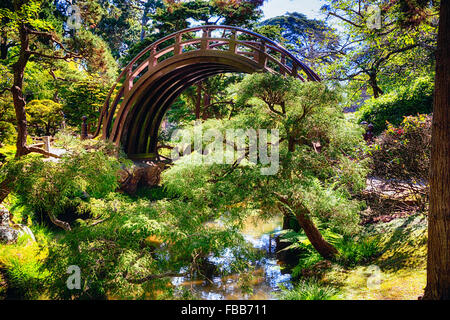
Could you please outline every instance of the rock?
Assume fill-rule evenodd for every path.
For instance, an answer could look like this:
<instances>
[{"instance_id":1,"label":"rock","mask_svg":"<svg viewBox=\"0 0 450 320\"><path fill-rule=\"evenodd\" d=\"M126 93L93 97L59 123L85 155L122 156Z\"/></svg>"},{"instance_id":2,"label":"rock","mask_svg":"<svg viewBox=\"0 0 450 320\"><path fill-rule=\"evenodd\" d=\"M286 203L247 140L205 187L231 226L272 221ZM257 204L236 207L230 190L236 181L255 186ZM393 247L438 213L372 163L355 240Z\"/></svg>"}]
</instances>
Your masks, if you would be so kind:
<instances>
[{"instance_id":1,"label":"rock","mask_svg":"<svg viewBox=\"0 0 450 320\"><path fill-rule=\"evenodd\" d=\"M158 186L160 182L160 176L166 165L163 163L145 162L147 163L136 163L132 168L128 170L122 169L119 173L120 177L119 182L121 190L129 194L133 194L136 192L139 185L150 187Z\"/></svg>"},{"instance_id":2,"label":"rock","mask_svg":"<svg viewBox=\"0 0 450 320\"><path fill-rule=\"evenodd\" d=\"M8 210L4 206L0 204L0 226L9 226L10 218L10 214Z\"/></svg>"},{"instance_id":3,"label":"rock","mask_svg":"<svg viewBox=\"0 0 450 320\"><path fill-rule=\"evenodd\" d=\"M19 234L19 231L18 231L13 228L9 227L1 226L0 229L0 243L7 244L11 244L16 242L18 238Z\"/></svg>"},{"instance_id":4,"label":"rock","mask_svg":"<svg viewBox=\"0 0 450 320\"><path fill-rule=\"evenodd\" d=\"M16 242L19 235L19 232L10 226L10 214L8 210L2 205L0 203L0 243L4 243L9 244L14 243Z\"/></svg>"},{"instance_id":5,"label":"rock","mask_svg":"<svg viewBox=\"0 0 450 320\"><path fill-rule=\"evenodd\" d=\"M10 219L10 214L8 210L4 206L0 204L0 243L9 244L15 243L20 235L25 234L29 235L32 240L36 241L35 237L33 233L30 228L24 225L19 225L11 226Z\"/></svg>"},{"instance_id":6,"label":"rock","mask_svg":"<svg viewBox=\"0 0 450 320\"><path fill-rule=\"evenodd\" d=\"M145 172L141 181L144 184L149 187L158 186L160 183L161 174L165 167L167 165L163 163L152 163L150 166L145 169Z\"/></svg>"},{"instance_id":7,"label":"rock","mask_svg":"<svg viewBox=\"0 0 450 320\"><path fill-rule=\"evenodd\" d=\"M129 170L131 171L123 170L119 171L120 178L119 182L120 186L120 190L121 190L129 194L134 194L136 191L139 183L144 173L144 172L143 168L139 167L134 167Z\"/></svg>"},{"instance_id":8,"label":"rock","mask_svg":"<svg viewBox=\"0 0 450 320\"><path fill-rule=\"evenodd\" d=\"M19 225L19 236L26 234L26 235L30 236L30 237L33 242L37 242L36 241L35 237L31 229L27 226L23 225Z\"/></svg>"}]
</instances>

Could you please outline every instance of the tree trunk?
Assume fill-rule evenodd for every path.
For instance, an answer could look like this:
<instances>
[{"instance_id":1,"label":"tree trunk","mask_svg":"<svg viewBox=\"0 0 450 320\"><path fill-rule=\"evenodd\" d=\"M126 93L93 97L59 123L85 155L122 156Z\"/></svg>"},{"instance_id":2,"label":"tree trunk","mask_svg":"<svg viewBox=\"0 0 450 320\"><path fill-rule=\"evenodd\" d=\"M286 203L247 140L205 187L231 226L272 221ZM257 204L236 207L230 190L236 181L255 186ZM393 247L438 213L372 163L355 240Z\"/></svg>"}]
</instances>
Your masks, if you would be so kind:
<instances>
[{"instance_id":1,"label":"tree trunk","mask_svg":"<svg viewBox=\"0 0 450 320\"><path fill-rule=\"evenodd\" d=\"M16 151L16 158L24 155L28 153L26 145L27 135L28 135L27 128L26 112L25 110L26 102L23 93L23 81L25 68L30 56L29 49L29 36L24 26L22 25L19 31L21 46L18 60L14 66L14 83L11 89L14 105L16 117L18 133L16 143L17 150Z\"/></svg>"},{"instance_id":2,"label":"tree trunk","mask_svg":"<svg viewBox=\"0 0 450 320\"><path fill-rule=\"evenodd\" d=\"M144 40L146 31L145 28L148 22L148 15L150 7L149 6L147 2L144 6L143 15L142 14L141 25L140 41Z\"/></svg>"},{"instance_id":3,"label":"tree trunk","mask_svg":"<svg viewBox=\"0 0 450 320\"><path fill-rule=\"evenodd\" d=\"M7 41L8 41L6 32L2 32L2 34L0 37L0 60L4 60L7 58L8 54L8 46Z\"/></svg>"},{"instance_id":4,"label":"tree trunk","mask_svg":"<svg viewBox=\"0 0 450 320\"><path fill-rule=\"evenodd\" d=\"M338 253L337 249L325 240L322 236L320 232L314 224L312 220L305 214L296 212L296 217L299 224L305 233L312 245L322 257L329 260L333 260Z\"/></svg>"},{"instance_id":5,"label":"tree trunk","mask_svg":"<svg viewBox=\"0 0 450 320\"><path fill-rule=\"evenodd\" d=\"M440 16L436 60L436 69L432 135L432 144L430 178L430 201L428 223L428 248L427 271L427 285L425 291L424 299L441 300L450 300L450 294L450 125L450 104L450 21L450 1L441 1Z\"/></svg>"},{"instance_id":6,"label":"tree trunk","mask_svg":"<svg viewBox=\"0 0 450 320\"><path fill-rule=\"evenodd\" d=\"M200 83L197 86L197 97L195 109L195 116L196 120L198 120L200 119L201 101L201 96L202 87Z\"/></svg>"},{"instance_id":7,"label":"tree trunk","mask_svg":"<svg viewBox=\"0 0 450 320\"><path fill-rule=\"evenodd\" d=\"M371 87L373 91L374 98L377 98L384 93L380 87L378 85L377 80L377 76L375 72L369 74L369 84Z\"/></svg>"},{"instance_id":8,"label":"tree trunk","mask_svg":"<svg viewBox=\"0 0 450 320\"><path fill-rule=\"evenodd\" d=\"M0 205L6 197L7 197L10 192L11 191L9 186L11 182L11 181L7 176L0 184Z\"/></svg>"},{"instance_id":9,"label":"tree trunk","mask_svg":"<svg viewBox=\"0 0 450 320\"><path fill-rule=\"evenodd\" d=\"M207 120L210 118L210 111L209 107L211 99L209 94L205 89L203 97L203 102L202 119L206 121Z\"/></svg>"}]
</instances>

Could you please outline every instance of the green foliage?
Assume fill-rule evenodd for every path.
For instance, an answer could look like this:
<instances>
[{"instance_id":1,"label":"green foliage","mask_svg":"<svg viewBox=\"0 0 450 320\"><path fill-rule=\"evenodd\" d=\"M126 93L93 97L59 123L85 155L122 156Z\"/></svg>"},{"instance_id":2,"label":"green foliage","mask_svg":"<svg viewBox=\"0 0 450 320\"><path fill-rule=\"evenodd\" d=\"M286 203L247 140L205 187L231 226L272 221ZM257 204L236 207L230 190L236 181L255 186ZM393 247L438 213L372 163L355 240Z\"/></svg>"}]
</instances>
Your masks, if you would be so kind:
<instances>
[{"instance_id":1,"label":"green foliage","mask_svg":"<svg viewBox=\"0 0 450 320\"><path fill-rule=\"evenodd\" d=\"M15 122L15 116L12 98L13 97L5 95L0 95L0 144L9 144L14 142L14 137L16 133L13 123ZM1 69L1 63L0 66ZM6 74L5 77L6 80Z\"/></svg>"},{"instance_id":2,"label":"green foliage","mask_svg":"<svg viewBox=\"0 0 450 320\"><path fill-rule=\"evenodd\" d=\"M15 298L26 299L36 299L41 297L45 292L46 287L51 275L49 271L44 266L44 262L47 257L48 253L47 239L37 232L36 237L40 243L31 241L27 235L20 236L17 243L9 245L0 245L0 265L4 269L9 288L13 293Z\"/></svg>"},{"instance_id":3,"label":"green foliage","mask_svg":"<svg viewBox=\"0 0 450 320\"><path fill-rule=\"evenodd\" d=\"M100 112L101 109L109 91L108 84L92 78L88 78L72 83L62 91L62 96L64 100L63 110L66 118L67 124L81 128L82 116L88 116L88 121L89 131L91 132L95 130Z\"/></svg>"},{"instance_id":4,"label":"green foliage","mask_svg":"<svg viewBox=\"0 0 450 320\"><path fill-rule=\"evenodd\" d=\"M0 176L14 177L13 190L30 209L37 213L43 213L56 218L68 208L77 208L82 211L80 199L85 199L86 197L101 198L117 188L118 172L120 165L118 160L101 151L74 150L74 151L64 154L58 162L45 161L37 157L24 157L9 162L1 168Z\"/></svg>"},{"instance_id":5,"label":"green foliage","mask_svg":"<svg viewBox=\"0 0 450 320\"><path fill-rule=\"evenodd\" d=\"M74 36L67 40L70 47L84 57L85 61L86 71L90 74L96 74L100 76L104 79L114 79L117 75L117 63L112 56L111 52L106 42L100 37L88 31L82 29L75 34Z\"/></svg>"},{"instance_id":6,"label":"green foliage","mask_svg":"<svg viewBox=\"0 0 450 320\"><path fill-rule=\"evenodd\" d=\"M377 135L387 128L388 122L396 126L401 124L405 116L413 116L419 114L428 114L432 112L432 108L434 87L434 81L430 78L422 77L415 80L411 85L385 95L377 99L368 100L361 108L358 112L359 120L374 124L374 131Z\"/></svg>"},{"instance_id":7,"label":"green foliage","mask_svg":"<svg viewBox=\"0 0 450 320\"><path fill-rule=\"evenodd\" d=\"M339 47L339 39L335 31L331 28L323 21L312 19L308 19L306 15L296 12L292 12L284 15L271 18L264 21L261 24L266 27L276 27L281 28L281 33L282 37L287 43L290 50L295 53L310 67L314 68L323 63L330 63L337 58L336 52ZM268 33L270 39L277 40L281 37L276 37L276 34Z\"/></svg>"},{"instance_id":8,"label":"green foliage","mask_svg":"<svg viewBox=\"0 0 450 320\"><path fill-rule=\"evenodd\" d=\"M165 2L163 7L157 8L155 13L151 16L156 23L156 27L165 34L171 33L176 30L187 28L192 20L206 25L211 24L218 24L238 26L249 26L261 16L261 12L260 8L264 2L260 0L245 0L241 1L229 0L225 1L221 0L195 0L191 1L169 1Z\"/></svg>"},{"instance_id":9,"label":"green foliage","mask_svg":"<svg viewBox=\"0 0 450 320\"><path fill-rule=\"evenodd\" d=\"M104 221L96 225L81 225L74 232L65 234L55 246L51 248L50 257L47 263L48 267L56 276L54 285L51 289L51 295L55 297L96 298L120 298L124 299L159 298L154 291L161 290L170 297L173 292L169 285L171 276L164 276L165 273L175 274L187 269L192 276L201 276L203 263L208 256L220 256L224 249L244 245L243 239L236 228L222 227L210 222L219 216L210 211L206 214L193 204L184 202L177 199L170 200L164 199L150 203L147 197L133 197L112 193L102 199L90 199L90 210ZM77 265L81 268L82 278L82 290L68 290L65 284L65 271L68 265ZM239 272L243 266L236 264L228 272ZM246 251L241 249L237 251L242 258ZM139 281L147 276L148 280Z\"/></svg>"},{"instance_id":10,"label":"green foliage","mask_svg":"<svg viewBox=\"0 0 450 320\"><path fill-rule=\"evenodd\" d=\"M31 134L38 136L53 136L60 127L63 121L62 106L58 103L51 100L33 100L26 104L26 109L28 117L29 129Z\"/></svg>"},{"instance_id":11,"label":"green foliage","mask_svg":"<svg viewBox=\"0 0 450 320\"><path fill-rule=\"evenodd\" d=\"M44 281L48 278L49 274L48 272L42 270L42 264L34 261L22 263L20 263L18 259L14 259L10 261L10 265L6 273L8 278L8 282L10 286L16 293L20 297L28 299L35 299L39 297L39 291L43 286Z\"/></svg>"},{"instance_id":12,"label":"green foliage","mask_svg":"<svg viewBox=\"0 0 450 320\"><path fill-rule=\"evenodd\" d=\"M263 128L280 130L279 170L272 175L261 175L262 164L251 164L246 158L233 166L225 164L209 164L203 160L210 156L214 157L214 151L205 156L195 152L176 161L174 166L162 174L163 182L170 194L175 195L195 204L199 208L213 208L230 219L236 219L247 214L252 210L258 210L262 216L280 212L280 208L294 214L299 214L300 209L321 228L347 235L355 234L358 230L360 203L351 197L365 186L364 182L368 171L366 162L358 161L363 142L360 129L345 120L337 107L338 96L322 84L312 83L303 83L294 79L270 74L254 74L246 78L239 87L244 109L229 120L209 120L203 123L201 131L191 127L194 137L211 129L219 130L225 137L227 129ZM322 147L320 152L316 152L312 144L318 140ZM280 203L280 195L284 196L287 202ZM291 138L295 138L294 143L290 143ZM193 159L201 160L194 164Z\"/></svg>"},{"instance_id":13,"label":"green foliage","mask_svg":"<svg viewBox=\"0 0 450 320\"><path fill-rule=\"evenodd\" d=\"M363 237L359 238L343 237L336 242L336 246L339 251L339 255L337 261L340 264L346 267L349 267L361 264L365 264L376 257L381 253L381 249L380 240L378 237Z\"/></svg>"},{"instance_id":14,"label":"green foliage","mask_svg":"<svg viewBox=\"0 0 450 320\"><path fill-rule=\"evenodd\" d=\"M13 124L4 121L0 121L0 144L12 144L14 141L15 136L16 132Z\"/></svg>"},{"instance_id":15,"label":"green foliage","mask_svg":"<svg viewBox=\"0 0 450 320\"><path fill-rule=\"evenodd\" d=\"M283 300L334 300L338 298L340 293L338 289L322 283L318 280L314 278L304 280L295 285L295 288L290 290L283 288L281 293L279 297Z\"/></svg>"},{"instance_id":16,"label":"green foliage","mask_svg":"<svg viewBox=\"0 0 450 320\"><path fill-rule=\"evenodd\" d=\"M437 33L437 19L432 18L437 15L438 6L430 6L425 10L421 10L415 3L411 4L413 13L421 16L416 23L408 25L400 23L405 15L398 10L398 1L388 6L384 1L328 0L322 8L323 12L336 21L342 31L340 35L343 40L339 50L328 52L331 54L336 53L337 59L332 63L324 67L325 78L335 81L348 81L349 96L357 96L363 87L369 88L369 93L377 98L392 90L392 88L406 85L416 78L433 73L434 65L433 53L436 47ZM375 7L380 9L381 26L377 24L375 12L370 9Z\"/></svg>"}]
</instances>

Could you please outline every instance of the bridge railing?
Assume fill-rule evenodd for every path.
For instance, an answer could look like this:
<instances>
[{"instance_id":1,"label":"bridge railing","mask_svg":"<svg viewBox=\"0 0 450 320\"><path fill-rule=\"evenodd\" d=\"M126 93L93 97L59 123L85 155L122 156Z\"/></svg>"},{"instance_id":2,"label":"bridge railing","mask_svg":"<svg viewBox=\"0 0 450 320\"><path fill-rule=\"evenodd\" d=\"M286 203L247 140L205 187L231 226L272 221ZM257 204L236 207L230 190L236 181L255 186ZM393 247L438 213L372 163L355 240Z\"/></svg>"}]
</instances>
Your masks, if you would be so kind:
<instances>
[{"instance_id":1,"label":"bridge railing","mask_svg":"<svg viewBox=\"0 0 450 320\"><path fill-rule=\"evenodd\" d=\"M243 56L254 61L263 69L282 74L287 74L302 80L320 81L319 77L313 71L280 45L268 38L248 30L230 26L201 26L178 31L155 42L138 54L123 70L109 93L101 111L98 127L94 136L98 136L102 128L102 121L105 126L102 133L107 134L110 129L110 124L118 106L137 81L151 68L175 55L179 55L190 51L213 50L224 51ZM111 104L111 98L115 93L115 97Z\"/></svg>"}]
</instances>

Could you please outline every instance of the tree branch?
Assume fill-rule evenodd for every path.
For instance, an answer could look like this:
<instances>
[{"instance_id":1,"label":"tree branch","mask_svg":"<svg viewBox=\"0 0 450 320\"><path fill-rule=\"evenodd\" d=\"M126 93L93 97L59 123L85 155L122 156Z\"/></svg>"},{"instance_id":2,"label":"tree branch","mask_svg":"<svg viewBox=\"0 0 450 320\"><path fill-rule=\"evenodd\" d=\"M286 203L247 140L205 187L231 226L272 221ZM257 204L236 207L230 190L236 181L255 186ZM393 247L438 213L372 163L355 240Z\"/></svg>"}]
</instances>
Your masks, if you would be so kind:
<instances>
[{"instance_id":1,"label":"tree branch","mask_svg":"<svg viewBox=\"0 0 450 320\"><path fill-rule=\"evenodd\" d=\"M27 152L30 153L36 153L43 154L43 155L56 158L61 159L61 156L51 153L39 148L35 147L33 147L27 146L26 149Z\"/></svg>"}]
</instances>

